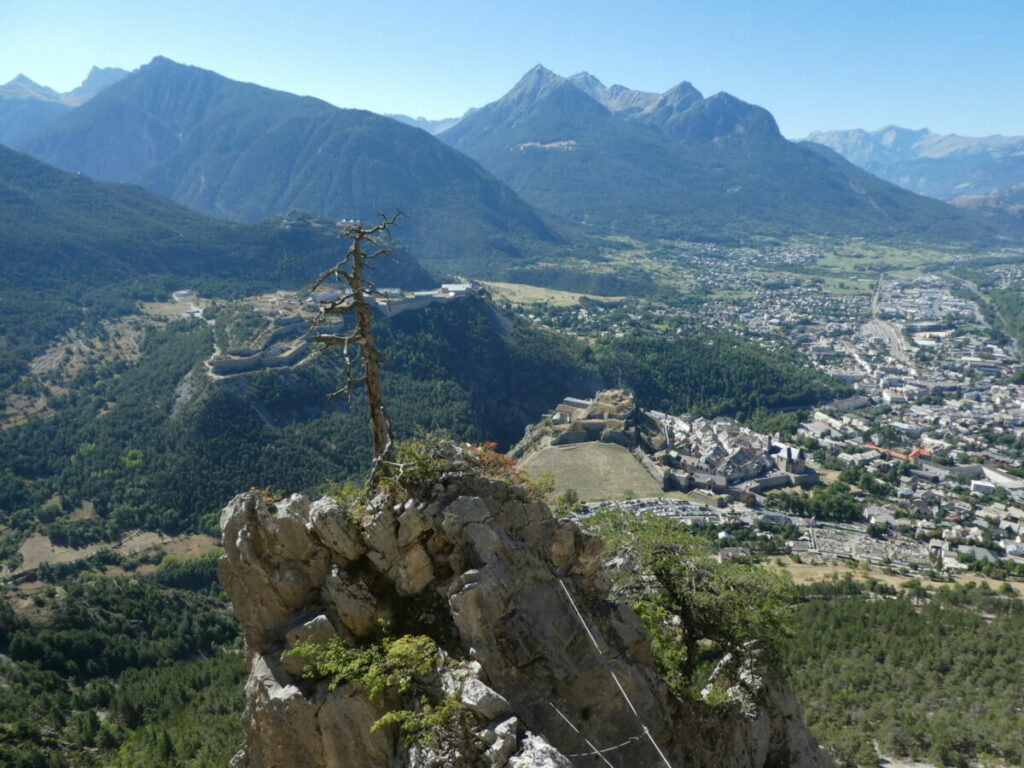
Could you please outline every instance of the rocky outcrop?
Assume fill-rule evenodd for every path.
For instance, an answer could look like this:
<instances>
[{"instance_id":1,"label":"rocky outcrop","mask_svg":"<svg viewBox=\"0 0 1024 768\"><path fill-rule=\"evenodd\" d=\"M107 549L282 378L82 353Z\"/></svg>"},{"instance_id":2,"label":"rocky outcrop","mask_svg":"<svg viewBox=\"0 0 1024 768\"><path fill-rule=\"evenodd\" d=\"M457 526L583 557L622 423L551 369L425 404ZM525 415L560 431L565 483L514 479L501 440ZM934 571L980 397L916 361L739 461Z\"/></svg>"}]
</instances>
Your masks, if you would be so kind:
<instances>
[{"instance_id":1,"label":"rocky outcrop","mask_svg":"<svg viewBox=\"0 0 1024 768\"><path fill-rule=\"evenodd\" d=\"M245 746L231 764L236 768L471 766L551 768L566 766L701 766L759 768L831 765L803 726L799 705L779 676L753 662L743 668L726 707L676 699L653 671L645 626L628 606L609 599L609 583L602 569L602 542L581 532L572 521L557 519L522 487L485 477L463 464L460 471L448 471L417 497L397 503L382 495L354 515L329 498L312 503L301 495L270 503L256 493L241 494L228 505L221 518L226 553L220 561L220 578L244 630L249 674L244 722ZM343 681L338 687L300 677L305 660L286 652L308 638L321 643L336 636L354 644L367 640L383 618L399 633L425 634L434 639L448 662L440 667L435 685L458 698L468 715L461 738L406 747L394 727L370 728L398 700L372 701L357 683Z\"/></svg>"}]
</instances>

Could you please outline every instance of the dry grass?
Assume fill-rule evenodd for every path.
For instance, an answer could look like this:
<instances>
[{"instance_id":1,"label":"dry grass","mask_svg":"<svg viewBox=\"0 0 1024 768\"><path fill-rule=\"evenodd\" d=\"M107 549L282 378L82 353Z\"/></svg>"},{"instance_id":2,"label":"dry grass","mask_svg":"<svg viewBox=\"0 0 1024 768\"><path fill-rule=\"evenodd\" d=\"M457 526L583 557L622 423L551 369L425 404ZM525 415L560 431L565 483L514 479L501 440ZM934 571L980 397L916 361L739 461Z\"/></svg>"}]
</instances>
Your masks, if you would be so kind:
<instances>
[{"instance_id":1,"label":"dry grass","mask_svg":"<svg viewBox=\"0 0 1024 768\"><path fill-rule=\"evenodd\" d=\"M207 534L192 534L179 536L163 541L162 548L165 553L181 558L194 558L205 554L217 545L217 540Z\"/></svg>"},{"instance_id":2,"label":"dry grass","mask_svg":"<svg viewBox=\"0 0 1024 768\"><path fill-rule=\"evenodd\" d=\"M30 581L18 585L12 588L4 590L4 596L8 601L18 618L27 621L32 628L39 628L48 625L52 619L54 613L53 600L47 599L43 605L36 605L36 597L42 595L48 590L53 589L54 600L63 598L65 594L64 588L59 586L54 587L44 582L38 581Z\"/></svg>"},{"instance_id":3,"label":"dry grass","mask_svg":"<svg viewBox=\"0 0 1024 768\"><path fill-rule=\"evenodd\" d=\"M298 293L294 291L279 290L261 295L247 298L245 302L249 303L252 309L258 312L265 313L276 311L292 314L315 315L315 310L309 305L303 303Z\"/></svg>"},{"instance_id":4,"label":"dry grass","mask_svg":"<svg viewBox=\"0 0 1024 768\"><path fill-rule=\"evenodd\" d=\"M144 531L134 531L125 535L114 551L124 556L130 556L151 550L158 550L177 557L186 558L195 557L206 553L216 545L216 541L213 537L203 534L193 534L170 537L158 532Z\"/></svg>"},{"instance_id":5,"label":"dry grass","mask_svg":"<svg viewBox=\"0 0 1024 768\"><path fill-rule=\"evenodd\" d=\"M8 429L25 423L30 416L41 414L48 415L48 399L46 395L33 397L17 394L8 394L4 400L0 412L0 429Z\"/></svg>"},{"instance_id":6,"label":"dry grass","mask_svg":"<svg viewBox=\"0 0 1024 768\"><path fill-rule=\"evenodd\" d=\"M77 549L54 545L47 536L41 533L37 533L30 536L24 541L19 549L22 559L22 564L13 572L17 574L32 570L45 563L56 564L73 562L88 557L102 549L104 545L96 544Z\"/></svg>"},{"instance_id":7,"label":"dry grass","mask_svg":"<svg viewBox=\"0 0 1024 768\"><path fill-rule=\"evenodd\" d=\"M189 534L172 537L156 532L135 530L126 533L118 543L112 547L108 544L95 544L76 549L54 545L47 536L41 533L32 534L22 544L19 550L22 556L22 564L13 573L18 574L30 571L45 563L56 564L73 562L84 559L105 548L109 548L119 555L129 557L150 551L158 551L181 558L192 558L209 552L218 543L213 537L203 534Z\"/></svg>"},{"instance_id":8,"label":"dry grass","mask_svg":"<svg viewBox=\"0 0 1024 768\"><path fill-rule=\"evenodd\" d=\"M836 470L826 469L815 467L823 484L830 485L838 481L840 474L840 472Z\"/></svg>"},{"instance_id":9,"label":"dry grass","mask_svg":"<svg viewBox=\"0 0 1024 768\"><path fill-rule=\"evenodd\" d=\"M866 571L859 567L850 567L843 562L832 561L805 563L794 563L787 557L772 559L766 562L767 567L784 570L789 573L795 584L808 584L836 578L841 579L845 573L851 574L855 580L865 582L869 577L898 589L912 579L919 579L927 588L937 588L947 582L931 582L925 576L916 575L888 574L873 565ZM954 577L956 584L964 584L968 582L985 583L994 590L998 590L1004 582L973 573L959 572ZM1018 594L1024 596L1024 584L1017 582L1011 582ZM782 562L781 568L777 560Z\"/></svg>"},{"instance_id":10,"label":"dry grass","mask_svg":"<svg viewBox=\"0 0 1024 768\"><path fill-rule=\"evenodd\" d=\"M883 757L879 764L881 768L940 768L934 764L921 762L908 758L894 758L896 757L887 758Z\"/></svg>"},{"instance_id":11,"label":"dry grass","mask_svg":"<svg viewBox=\"0 0 1024 768\"><path fill-rule=\"evenodd\" d=\"M546 471L553 474L556 495L573 488L583 501L619 500L630 497L647 497L663 495L660 485L653 479L630 452L622 446L607 443L589 442L572 445L549 446L527 456L520 462L519 467L534 479Z\"/></svg>"},{"instance_id":12,"label":"dry grass","mask_svg":"<svg viewBox=\"0 0 1024 768\"><path fill-rule=\"evenodd\" d=\"M571 306L579 303L580 299L585 297L599 301L611 302L620 301L623 297L598 296L589 294L572 292L521 284L497 282L483 282L496 297L504 298L516 305L543 304L559 307Z\"/></svg>"},{"instance_id":13,"label":"dry grass","mask_svg":"<svg viewBox=\"0 0 1024 768\"><path fill-rule=\"evenodd\" d=\"M87 500L82 502L80 506L73 510L68 519L69 521L73 522L90 519L96 514L93 502Z\"/></svg>"},{"instance_id":14,"label":"dry grass","mask_svg":"<svg viewBox=\"0 0 1024 768\"><path fill-rule=\"evenodd\" d=\"M144 314L150 318L168 322L187 316L189 311L193 306L205 308L211 304L209 300L194 296L189 299L179 302L172 301L162 302L141 302L139 306Z\"/></svg>"},{"instance_id":15,"label":"dry grass","mask_svg":"<svg viewBox=\"0 0 1024 768\"><path fill-rule=\"evenodd\" d=\"M102 569L104 576L125 576L131 573L138 575L145 575L150 574L158 570L158 566L150 563L143 563L130 572L120 566L106 566Z\"/></svg>"}]
</instances>

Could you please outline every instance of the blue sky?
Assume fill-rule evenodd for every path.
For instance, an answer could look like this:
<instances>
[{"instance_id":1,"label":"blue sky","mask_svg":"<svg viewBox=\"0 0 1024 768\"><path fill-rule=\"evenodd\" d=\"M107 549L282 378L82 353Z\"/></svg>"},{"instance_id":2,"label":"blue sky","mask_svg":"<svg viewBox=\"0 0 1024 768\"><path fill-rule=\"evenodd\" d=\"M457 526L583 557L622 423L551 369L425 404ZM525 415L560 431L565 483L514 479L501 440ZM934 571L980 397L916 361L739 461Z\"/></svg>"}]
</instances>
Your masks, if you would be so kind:
<instances>
[{"instance_id":1,"label":"blue sky","mask_svg":"<svg viewBox=\"0 0 1024 768\"><path fill-rule=\"evenodd\" d=\"M772 110L787 136L800 137L815 129L862 127L874 129L888 123L970 135L1024 134L1024 0L762 0L758 1L624 0L522 0L512 3L460 0L392 0L382 3L315 0L231 2L227 0L0 0L0 83L20 73L62 91L76 87L92 64L134 69L158 54L267 86L317 96L338 105L440 118L496 99L536 62L566 76L585 69L608 84L619 83L642 90L663 91L685 78L707 94L722 90Z\"/></svg>"}]
</instances>

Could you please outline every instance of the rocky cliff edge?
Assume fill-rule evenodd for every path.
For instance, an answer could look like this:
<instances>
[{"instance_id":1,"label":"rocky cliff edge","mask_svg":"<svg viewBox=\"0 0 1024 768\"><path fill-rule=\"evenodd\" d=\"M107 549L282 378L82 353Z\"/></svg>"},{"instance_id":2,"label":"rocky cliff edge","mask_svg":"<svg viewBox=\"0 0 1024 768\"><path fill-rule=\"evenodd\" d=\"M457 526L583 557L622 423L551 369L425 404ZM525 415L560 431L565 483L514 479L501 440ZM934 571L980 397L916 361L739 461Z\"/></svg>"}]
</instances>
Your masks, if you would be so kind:
<instances>
[{"instance_id":1,"label":"rocky cliff edge","mask_svg":"<svg viewBox=\"0 0 1024 768\"><path fill-rule=\"evenodd\" d=\"M804 727L801 708L779 673L756 662L745 664L731 688L732 706L676 699L653 670L645 626L628 605L610 599L600 540L582 533L573 522L557 518L522 485L486 476L471 451L454 448L443 473L408 498L383 493L354 512L328 497L314 502L298 494L272 503L255 491L237 496L223 511L221 522L226 553L219 563L220 578L243 628L248 666L243 748L232 761L233 768L413 768L474 766L524 768L651 766L738 768L824 767L833 764ZM335 636L354 646L369 642L383 620L397 632L429 636L439 648L436 673L422 683L461 701L463 734L429 743L405 745L397 726L371 728L386 711L402 704L392 695L373 700L358 682L305 679L302 674L308 659L287 652L305 642L326 643Z\"/></svg>"}]
</instances>

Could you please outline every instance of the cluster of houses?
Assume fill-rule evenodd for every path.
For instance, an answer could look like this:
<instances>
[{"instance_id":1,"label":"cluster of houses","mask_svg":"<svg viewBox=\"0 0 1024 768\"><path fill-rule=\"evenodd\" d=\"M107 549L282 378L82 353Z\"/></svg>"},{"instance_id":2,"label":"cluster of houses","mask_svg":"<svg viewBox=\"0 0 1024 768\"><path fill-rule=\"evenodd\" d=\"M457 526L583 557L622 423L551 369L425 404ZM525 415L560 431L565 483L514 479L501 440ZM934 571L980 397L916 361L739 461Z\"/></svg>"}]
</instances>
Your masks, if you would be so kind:
<instances>
[{"instance_id":1,"label":"cluster of houses","mask_svg":"<svg viewBox=\"0 0 1024 768\"><path fill-rule=\"evenodd\" d=\"M735 331L769 348L797 346L812 366L850 385L853 393L818 410L801 425L798 442L816 455L815 467L838 468L855 465L874 478L886 477L893 494L884 500L898 526L866 520L852 529L835 528L836 554L962 567L966 559L1020 562L1021 534L1011 516L991 514L995 504L1006 504L1011 511L1024 508L1024 449L1024 386L1017 383L1021 366L1016 343L992 331L982 308L963 294L960 282L941 273L898 279L850 266L850 277L832 278L819 266L823 255L813 248L787 247L751 255L710 246L671 257L680 274L715 274L714 287L699 304L668 306L638 301L620 305L585 304L567 308L547 308L534 319L589 336L674 333L672 318L691 319ZM710 493L725 509L745 487L757 495L775 484L800 485L799 474L781 480L808 457L776 448L772 439L752 440L738 428L656 414L649 417L675 428L671 445L654 447L645 456L666 480L665 487ZM1002 288L1024 289L1024 266L997 266L993 271ZM879 524L891 532L879 540ZM824 536L820 544L828 550L832 540ZM808 536L799 546L814 547ZM977 521L993 519L987 529ZM871 507L868 493L860 497Z\"/></svg>"},{"instance_id":2,"label":"cluster of houses","mask_svg":"<svg viewBox=\"0 0 1024 768\"><path fill-rule=\"evenodd\" d=\"M920 446L927 433L914 422L885 422L895 437L913 447L901 449L882 447L883 436L875 434L876 442L865 441L862 434L879 428L880 421L865 408L874 401L862 394L846 398L814 413L805 431L826 447L829 458L841 466L855 465L875 476L899 477L891 486L892 498L875 504L857 486L852 490L866 502L862 523L831 523L762 511L761 494L774 489L811 486L821 481L819 473L809 466L806 450L753 431L727 418L708 419L641 410L629 393L615 390L598 393L594 399L566 398L548 415L552 445L598 440L627 446L665 491L685 491L690 500L648 499L613 502L637 512L670 515L685 523L700 521L727 525L748 523L772 516L771 522L793 524L800 533L790 544L793 552L918 569L965 569L973 561L1024 564L1024 480L996 463L957 463ZM1006 502L994 500L1001 493Z\"/></svg>"},{"instance_id":3,"label":"cluster of houses","mask_svg":"<svg viewBox=\"0 0 1024 768\"><path fill-rule=\"evenodd\" d=\"M667 468L668 488L686 491L695 488L734 497L747 493L759 495L770 490L792 486L809 487L819 482L817 474L807 466L805 453L802 448L784 443L740 425L732 418L720 417L711 420L699 417L675 416L655 411L646 411L645 416L664 436L664 447L654 453L655 460Z\"/></svg>"},{"instance_id":4,"label":"cluster of houses","mask_svg":"<svg viewBox=\"0 0 1024 768\"><path fill-rule=\"evenodd\" d=\"M1024 477L1018 476L1022 465L1017 451L993 446L984 433L1013 434L1020 426L1013 427L1002 418L980 417L969 408L959 409L947 402L924 409L907 408L878 415L819 411L801 429L819 443L831 461L842 467L855 466L872 477L888 479L892 491L885 503L866 506L866 522L905 533L919 541L930 539L930 552L946 568L964 567L963 560L993 561L1005 557L1024 565ZM951 417L938 422L931 411L949 412Z\"/></svg>"},{"instance_id":5,"label":"cluster of houses","mask_svg":"<svg viewBox=\"0 0 1024 768\"><path fill-rule=\"evenodd\" d=\"M547 417L551 445L596 441L615 443L630 449L665 491L693 492L707 503L720 507L747 494L760 495L770 490L794 486L809 487L819 482L817 473L807 465L804 450L751 430L726 417L711 419L674 415L639 408L632 394L621 390L600 391L593 399L565 398Z\"/></svg>"}]
</instances>

